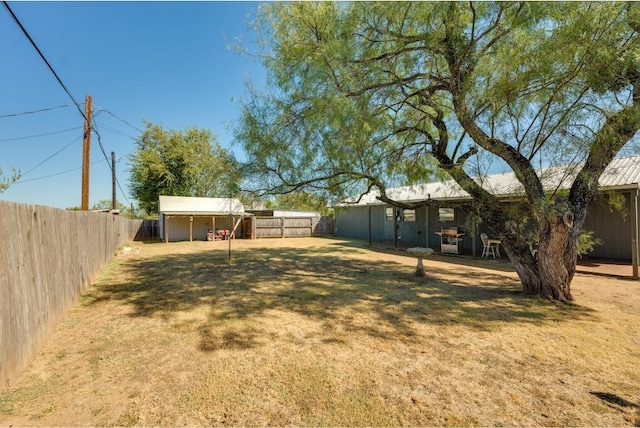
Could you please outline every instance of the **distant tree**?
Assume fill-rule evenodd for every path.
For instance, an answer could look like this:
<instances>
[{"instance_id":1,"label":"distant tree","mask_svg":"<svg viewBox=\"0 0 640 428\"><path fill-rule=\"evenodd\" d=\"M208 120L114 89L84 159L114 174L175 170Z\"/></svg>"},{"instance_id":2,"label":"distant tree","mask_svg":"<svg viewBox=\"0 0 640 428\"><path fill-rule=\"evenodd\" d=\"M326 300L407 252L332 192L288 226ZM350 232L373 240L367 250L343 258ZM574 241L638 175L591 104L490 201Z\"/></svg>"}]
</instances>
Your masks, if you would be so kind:
<instances>
[{"instance_id":1,"label":"distant tree","mask_svg":"<svg viewBox=\"0 0 640 428\"><path fill-rule=\"evenodd\" d=\"M0 193L2 193L8 189L11 185L15 183L21 178L21 174L19 170L15 169L16 168L12 169L12 175L9 177L5 177L4 178L2 169L0 167Z\"/></svg>"},{"instance_id":2,"label":"distant tree","mask_svg":"<svg viewBox=\"0 0 640 428\"><path fill-rule=\"evenodd\" d=\"M326 197L321 196L311 193L299 191L288 193L275 195L274 201L271 203L273 208L307 211L317 211L322 215L330 215L331 211Z\"/></svg>"},{"instance_id":3,"label":"distant tree","mask_svg":"<svg viewBox=\"0 0 640 428\"><path fill-rule=\"evenodd\" d=\"M158 195L205 197L228 197L237 193L242 174L233 156L217 142L217 137L209 130L191 127L182 132L174 130L166 131L159 125L147 123L147 128L136 143L136 150L130 157L130 189L133 197L138 200L141 209L150 214L158 213Z\"/></svg>"},{"instance_id":4,"label":"distant tree","mask_svg":"<svg viewBox=\"0 0 640 428\"><path fill-rule=\"evenodd\" d=\"M262 59L270 74L266 92L251 91L236 138L243 144L253 170L252 183L273 194L321 188L334 197L357 196L376 189L382 202L398 207L413 209L439 201L406 202L392 199L386 188L446 176L454 179L474 200L459 207L476 216L501 240L519 276L525 293L562 301L573 300L569 287L575 272L580 231L589 205L598 191L598 179L615 156L637 136L640 123L640 3L630 2L273 2L261 6L255 28L263 41ZM488 166L498 163L511 170L524 188L524 197L516 204L505 204L473 178L487 175ZM568 193L546 192L537 165L572 165L563 173L573 181ZM533 258L528 244L533 240L539 242L538 258Z\"/></svg>"},{"instance_id":5,"label":"distant tree","mask_svg":"<svg viewBox=\"0 0 640 428\"><path fill-rule=\"evenodd\" d=\"M116 201L116 208L119 212L120 216L128 218L137 218L135 212L132 212L131 207L128 207L120 201ZM94 204L91 208L91 210L112 210L112 199L103 199Z\"/></svg>"}]
</instances>

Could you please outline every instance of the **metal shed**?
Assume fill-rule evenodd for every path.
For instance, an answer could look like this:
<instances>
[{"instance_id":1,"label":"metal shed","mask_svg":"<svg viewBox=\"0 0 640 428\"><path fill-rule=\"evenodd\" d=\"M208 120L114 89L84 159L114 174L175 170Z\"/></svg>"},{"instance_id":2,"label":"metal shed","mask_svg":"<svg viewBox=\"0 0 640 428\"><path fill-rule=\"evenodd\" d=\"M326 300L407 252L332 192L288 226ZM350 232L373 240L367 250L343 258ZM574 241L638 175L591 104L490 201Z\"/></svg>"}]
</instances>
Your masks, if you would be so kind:
<instances>
[{"instance_id":1,"label":"metal shed","mask_svg":"<svg viewBox=\"0 0 640 428\"><path fill-rule=\"evenodd\" d=\"M159 214L160 236L165 242L174 241L181 241L206 240L209 232L224 229L230 231L230 238L235 238L239 232L241 237L242 218L247 215L243 205L237 198L214 198L171 196L160 195L159 200Z\"/></svg>"}]
</instances>

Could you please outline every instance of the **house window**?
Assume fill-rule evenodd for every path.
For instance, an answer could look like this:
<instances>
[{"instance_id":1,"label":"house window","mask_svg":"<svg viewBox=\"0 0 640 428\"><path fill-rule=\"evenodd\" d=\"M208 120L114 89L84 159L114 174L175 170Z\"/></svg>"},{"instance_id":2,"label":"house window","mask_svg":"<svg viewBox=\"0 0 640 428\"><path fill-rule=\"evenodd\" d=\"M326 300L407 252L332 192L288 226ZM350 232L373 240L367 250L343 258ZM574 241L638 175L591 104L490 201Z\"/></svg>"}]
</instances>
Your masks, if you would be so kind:
<instances>
[{"instance_id":1,"label":"house window","mask_svg":"<svg viewBox=\"0 0 640 428\"><path fill-rule=\"evenodd\" d=\"M415 210L411 209L405 209L404 211L403 209L404 221L407 222L415 222Z\"/></svg>"},{"instance_id":2,"label":"house window","mask_svg":"<svg viewBox=\"0 0 640 428\"><path fill-rule=\"evenodd\" d=\"M452 208L439 208L439 220L440 222L444 222L455 221L455 210Z\"/></svg>"},{"instance_id":3,"label":"house window","mask_svg":"<svg viewBox=\"0 0 640 428\"><path fill-rule=\"evenodd\" d=\"M385 210L385 217L386 221L393 221L394 219L394 208L392 207L387 207Z\"/></svg>"}]
</instances>

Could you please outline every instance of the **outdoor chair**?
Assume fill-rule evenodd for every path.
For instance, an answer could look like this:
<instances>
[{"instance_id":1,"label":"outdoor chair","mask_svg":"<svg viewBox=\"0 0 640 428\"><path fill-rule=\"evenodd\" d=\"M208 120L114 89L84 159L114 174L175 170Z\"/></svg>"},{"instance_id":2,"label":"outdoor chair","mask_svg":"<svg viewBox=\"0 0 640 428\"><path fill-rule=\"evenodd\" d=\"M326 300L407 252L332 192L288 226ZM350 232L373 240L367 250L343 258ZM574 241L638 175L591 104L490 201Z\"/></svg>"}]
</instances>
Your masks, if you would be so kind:
<instances>
[{"instance_id":1,"label":"outdoor chair","mask_svg":"<svg viewBox=\"0 0 640 428\"><path fill-rule=\"evenodd\" d=\"M499 250L500 240L494 240L490 239L486 233L481 233L481 239L483 244L483 248L482 257L487 257L491 254L494 258L501 257Z\"/></svg>"}]
</instances>

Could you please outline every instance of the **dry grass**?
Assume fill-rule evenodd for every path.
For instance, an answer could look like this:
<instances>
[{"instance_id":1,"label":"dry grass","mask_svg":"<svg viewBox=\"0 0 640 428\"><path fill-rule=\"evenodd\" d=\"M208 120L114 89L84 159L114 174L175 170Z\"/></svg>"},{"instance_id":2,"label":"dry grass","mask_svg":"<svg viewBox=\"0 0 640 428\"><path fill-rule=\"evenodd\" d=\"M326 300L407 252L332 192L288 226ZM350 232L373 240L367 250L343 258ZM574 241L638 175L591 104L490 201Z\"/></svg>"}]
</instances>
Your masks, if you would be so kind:
<instances>
[{"instance_id":1,"label":"dry grass","mask_svg":"<svg viewBox=\"0 0 640 428\"><path fill-rule=\"evenodd\" d=\"M227 259L227 242L133 244L138 250L113 260L79 303L68 314L40 356L12 388L0 392L0 425L74 426L99 425L386 426L534 425L541 426L639 426L640 422L640 285L636 282L577 275L573 288L578 304L567 306L519 296L517 276L507 268L480 262L450 263L461 259L436 257L426 260L427 278L414 277L415 259L395 254L375 252L350 241L307 239L233 241L232 260Z\"/></svg>"}]
</instances>

